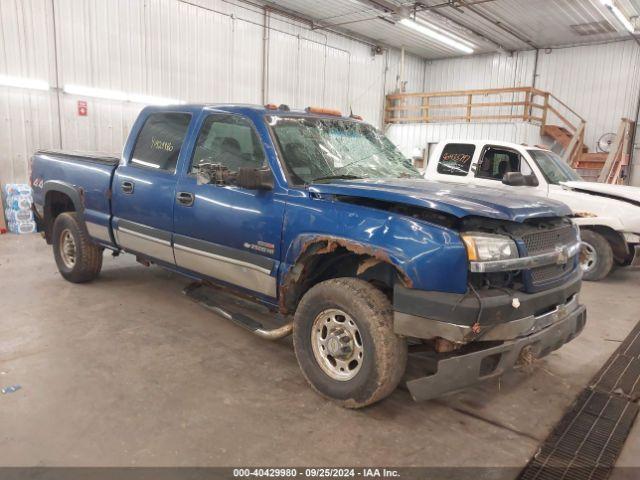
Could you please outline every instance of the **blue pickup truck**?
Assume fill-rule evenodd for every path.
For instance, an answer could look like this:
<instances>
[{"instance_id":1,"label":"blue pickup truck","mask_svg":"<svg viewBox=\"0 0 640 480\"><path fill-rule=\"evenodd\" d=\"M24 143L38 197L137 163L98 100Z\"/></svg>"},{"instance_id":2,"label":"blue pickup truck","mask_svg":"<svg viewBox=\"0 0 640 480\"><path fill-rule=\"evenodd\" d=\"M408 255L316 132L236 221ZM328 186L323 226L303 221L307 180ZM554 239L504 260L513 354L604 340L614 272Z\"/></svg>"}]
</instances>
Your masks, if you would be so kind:
<instances>
[{"instance_id":1,"label":"blue pickup truck","mask_svg":"<svg viewBox=\"0 0 640 480\"><path fill-rule=\"evenodd\" d=\"M450 185L425 180L381 133L357 117L317 108L294 111L283 105L184 105L143 109L133 127L120 158L49 151L35 153L31 166L35 213L62 276L72 282L88 282L99 276L104 250L134 254L143 265L155 264L195 279L184 291L199 303L267 340L293 335L295 353L304 376L317 392L350 409L365 406L388 396L402 380L415 400L429 399L503 373L507 369L550 353L578 335L586 322L585 308L578 302L582 276L578 266L579 234L564 203L479 187Z\"/></svg>"}]
</instances>

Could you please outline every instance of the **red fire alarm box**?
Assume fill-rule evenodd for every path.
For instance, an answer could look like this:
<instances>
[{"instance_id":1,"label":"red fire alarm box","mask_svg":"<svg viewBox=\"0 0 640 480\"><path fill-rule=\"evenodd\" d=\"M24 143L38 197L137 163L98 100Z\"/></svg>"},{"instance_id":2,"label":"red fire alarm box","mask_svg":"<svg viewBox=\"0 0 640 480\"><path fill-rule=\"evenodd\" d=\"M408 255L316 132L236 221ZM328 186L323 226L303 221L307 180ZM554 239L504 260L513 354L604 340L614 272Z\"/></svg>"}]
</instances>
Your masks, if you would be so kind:
<instances>
[{"instance_id":1,"label":"red fire alarm box","mask_svg":"<svg viewBox=\"0 0 640 480\"><path fill-rule=\"evenodd\" d=\"M82 100L78 100L77 105L77 112L79 116L87 116L88 112L88 107L87 102Z\"/></svg>"}]
</instances>

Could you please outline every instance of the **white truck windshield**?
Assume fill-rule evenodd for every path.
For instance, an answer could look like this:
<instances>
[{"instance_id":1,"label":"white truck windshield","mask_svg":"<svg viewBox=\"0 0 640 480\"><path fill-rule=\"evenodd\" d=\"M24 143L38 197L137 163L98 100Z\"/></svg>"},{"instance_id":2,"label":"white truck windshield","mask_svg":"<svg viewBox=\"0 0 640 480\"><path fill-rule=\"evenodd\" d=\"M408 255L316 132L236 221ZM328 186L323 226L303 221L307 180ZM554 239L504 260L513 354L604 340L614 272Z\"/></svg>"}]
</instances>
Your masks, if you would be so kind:
<instances>
[{"instance_id":1,"label":"white truck windshield","mask_svg":"<svg viewBox=\"0 0 640 480\"><path fill-rule=\"evenodd\" d=\"M550 151L538 150L527 150L540 169L548 182L548 183L557 185L562 182L575 181L583 181L583 179L568 165L556 154Z\"/></svg>"},{"instance_id":2,"label":"white truck windshield","mask_svg":"<svg viewBox=\"0 0 640 480\"><path fill-rule=\"evenodd\" d=\"M286 167L294 182L298 184L305 184L338 178L420 178L420 174L385 136L369 125L345 119L270 116L267 120L274 134Z\"/></svg>"}]
</instances>

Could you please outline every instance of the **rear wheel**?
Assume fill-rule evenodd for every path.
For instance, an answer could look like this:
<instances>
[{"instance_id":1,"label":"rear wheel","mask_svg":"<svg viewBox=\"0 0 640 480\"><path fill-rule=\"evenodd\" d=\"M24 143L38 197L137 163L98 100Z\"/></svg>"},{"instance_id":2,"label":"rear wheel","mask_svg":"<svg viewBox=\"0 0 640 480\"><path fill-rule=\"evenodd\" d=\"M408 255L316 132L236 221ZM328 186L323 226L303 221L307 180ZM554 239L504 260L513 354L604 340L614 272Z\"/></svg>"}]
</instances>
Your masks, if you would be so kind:
<instances>
[{"instance_id":1,"label":"rear wheel","mask_svg":"<svg viewBox=\"0 0 640 480\"><path fill-rule=\"evenodd\" d=\"M53 225L53 251L58 269L63 277L67 280L74 283L82 283L90 281L97 277L102 267L103 249L91 241L85 226L79 219L77 213L73 212L59 214Z\"/></svg>"},{"instance_id":2,"label":"rear wheel","mask_svg":"<svg viewBox=\"0 0 640 480\"><path fill-rule=\"evenodd\" d=\"M612 270L614 261L612 248L608 241L601 235L591 230L585 229L581 231L582 246L580 254L580 263L583 273L583 279L587 281L598 281L604 279Z\"/></svg>"},{"instance_id":3,"label":"rear wheel","mask_svg":"<svg viewBox=\"0 0 640 480\"><path fill-rule=\"evenodd\" d=\"M359 408L377 402L393 392L404 374L407 357L406 340L393 333L393 316L390 302L382 292L365 281L353 278L339 278L322 282L310 289L301 300L295 315L293 337L296 356L305 378L317 392L347 408Z\"/></svg>"}]
</instances>

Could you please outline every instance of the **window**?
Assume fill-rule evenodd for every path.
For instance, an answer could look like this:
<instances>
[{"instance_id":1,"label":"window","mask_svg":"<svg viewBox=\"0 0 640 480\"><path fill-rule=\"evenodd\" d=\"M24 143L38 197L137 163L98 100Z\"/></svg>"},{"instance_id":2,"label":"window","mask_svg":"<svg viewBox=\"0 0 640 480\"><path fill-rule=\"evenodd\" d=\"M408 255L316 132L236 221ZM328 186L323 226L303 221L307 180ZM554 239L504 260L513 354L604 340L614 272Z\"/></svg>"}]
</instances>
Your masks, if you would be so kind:
<instances>
[{"instance_id":1,"label":"window","mask_svg":"<svg viewBox=\"0 0 640 480\"><path fill-rule=\"evenodd\" d=\"M443 150L437 166L437 172L441 174L460 176L465 176L468 174L475 151L475 146L470 144L458 144L450 143L445 146Z\"/></svg>"},{"instance_id":2,"label":"window","mask_svg":"<svg viewBox=\"0 0 640 480\"><path fill-rule=\"evenodd\" d=\"M505 174L509 172L520 172L520 155L514 151L491 147L488 147L485 151L476 173L476 177L501 181L503 180ZM527 165L523 174L527 174L532 173Z\"/></svg>"},{"instance_id":3,"label":"window","mask_svg":"<svg viewBox=\"0 0 640 480\"><path fill-rule=\"evenodd\" d=\"M191 174L197 174L200 165L204 163L220 164L227 167L232 172L236 172L242 167L260 168L266 165L264 150L250 121L237 115L211 115L205 119L197 139L191 167Z\"/></svg>"},{"instance_id":4,"label":"window","mask_svg":"<svg viewBox=\"0 0 640 480\"><path fill-rule=\"evenodd\" d=\"M542 150L531 150L527 150L540 169L548 182L556 185L562 182L575 181L584 181L575 171L556 154L554 152Z\"/></svg>"},{"instance_id":5,"label":"window","mask_svg":"<svg viewBox=\"0 0 640 480\"><path fill-rule=\"evenodd\" d=\"M534 175L534 173L529 164L526 160L522 159L520 165L520 172L525 176Z\"/></svg>"},{"instance_id":6,"label":"window","mask_svg":"<svg viewBox=\"0 0 640 480\"><path fill-rule=\"evenodd\" d=\"M171 113L156 113L149 115L137 139L131 161L132 166L175 172L177 161L191 118L191 114L169 112Z\"/></svg>"}]
</instances>

